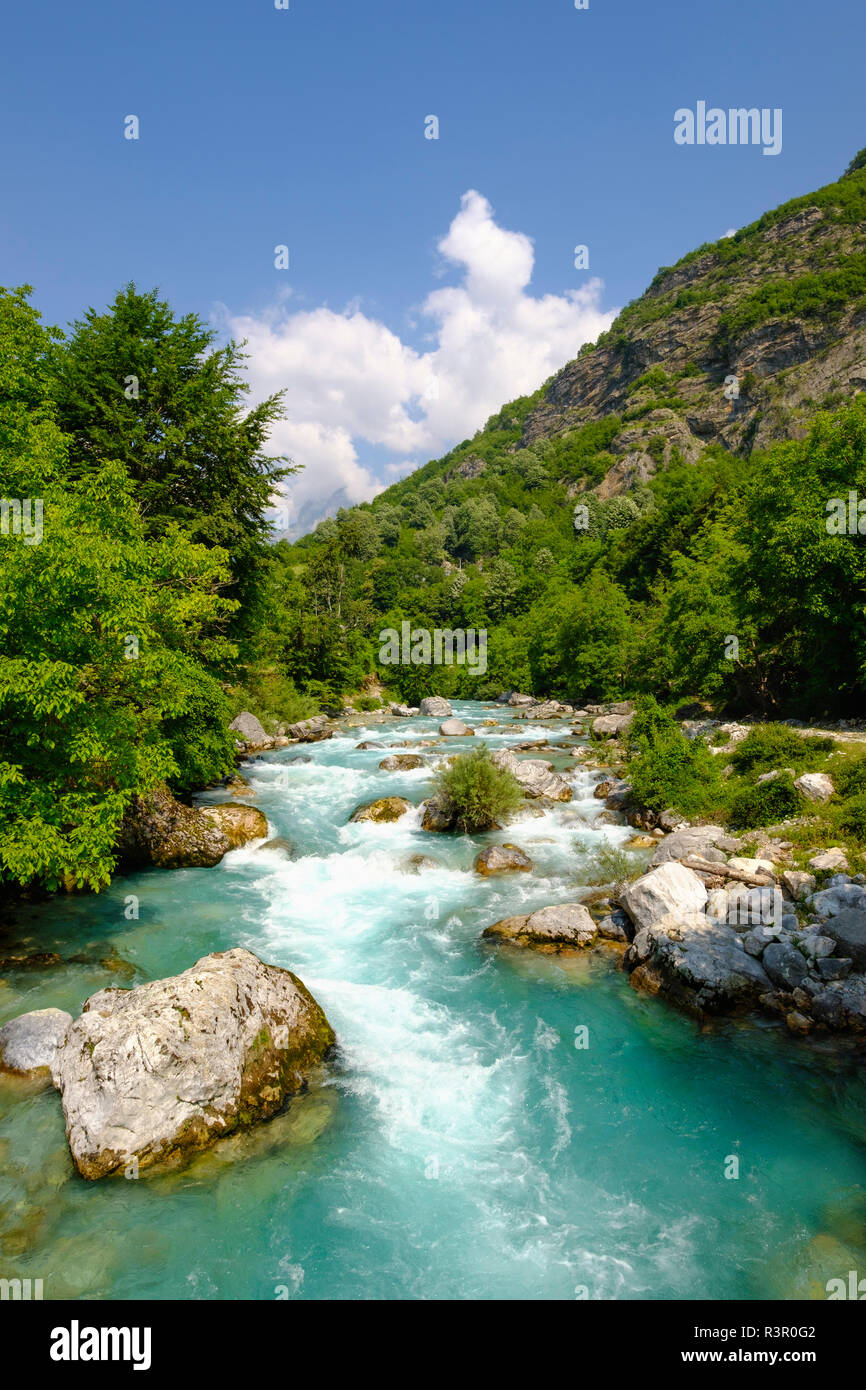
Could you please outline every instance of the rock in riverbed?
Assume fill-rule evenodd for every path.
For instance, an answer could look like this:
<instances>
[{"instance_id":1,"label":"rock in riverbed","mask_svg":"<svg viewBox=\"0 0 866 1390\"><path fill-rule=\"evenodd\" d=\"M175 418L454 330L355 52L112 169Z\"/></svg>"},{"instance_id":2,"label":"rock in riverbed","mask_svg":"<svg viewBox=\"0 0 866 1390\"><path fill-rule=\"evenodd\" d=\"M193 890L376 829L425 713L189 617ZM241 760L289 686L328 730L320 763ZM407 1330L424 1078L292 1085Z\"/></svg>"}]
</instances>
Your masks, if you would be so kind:
<instances>
[{"instance_id":1,"label":"rock in riverbed","mask_svg":"<svg viewBox=\"0 0 866 1390\"><path fill-rule=\"evenodd\" d=\"M400 771L413 770L424 766L423 760L420 756L411 754L392 754L384 758L378 765L380 770L393 771Z\"/></svg>"},{"instance_id":2,"label":"rock in riverbed","mask_svg":"<svg viewBox=\"0 0 866 1390\"><path fill-rule=\"evenodd\" d=\"M268 832L267 817L256 807L230 802L212 806L203 806L201 810L203 815L217 826L227 838L231 849L238 848L253 840L266 837Z\"/></svg>"},{"instance_id":3,"label":"rock in riverbed","mask_svg":"<svg viewBox=\"0 0 866 1390\"><path fill-rule=\"evenodd\" d=\"M439 726L439 734L444 737L463 737L474 736L474 729L471 728L458 718L448 718Z\"/></svg>"},{"instance_id":4,"label":"rock in riverbed","mask_svg":"<svg viewBox=\"0 0 866 1390\"><path fill-rule=\"evenodd\" d=\"M422 716L445 718L452 716L452 708L450 703L445 697L431 696L421 700L419 710Z\"/></svg>"},{"instance_id":5,"label":"rock in riverbed","mask_svg":"<svg viewBox=\"0 0 866 1390\"><path fill-rule=\"evenodd\" d=\"M350 817L350 822L372 821L376 823L389 823L397 820L413 808L411 803L403 797L393 796L380 799L357 807Z\"/></svg>"},{"instance_id":6,"label":"rock in riverbed","mask_svg":"<svg viewBox=\"0 0 866 1390\"><path fill-rule=\"evenodd\" d=\"M264 964L247 950L235 949L206 956L180 975L127 990L108 989L91 996L55 1057L52 1075L61 1092L70 1149L78 1172L89 1180L102 1177L136 1160L140 1169L167 1159L182 1159L236 1129L269 1118L299 1089L335 1043L334 1033L319 1005L292 972Z\"/></svg>"},{"instance_id":7,"label":"rock in riverbed","mask_svg":"<svg viewBox=\"0 0 866 1390\"><path fill-rule=\"evenodd\" d=\"M214 867L231 847L229 838L215 821L205 816L201 810L182 805L163 783L144 795L134 797L125 815L118 836L117 846L120 863L128 867L151 866L166 869L185 867Z\"/></svg>"},{"instance_id":8,"label":"rock in riverbed","mask_svg":"<svg viewBox=\"0 0 866 1390\"><path fill-rule=\"evenodd\" d=\"M475 860L475 871L485 876L512 871L531 872L533 865L532 860L524 851L513 845L490 846L480 853Z\"/></svg>"},{"instance_id":9,"label":"rock in riverbed","mask_svg":"<svg viewBox=\"0 0 866 1390\"><path fill-rule=\"evenodd\" d=\"M668 861L627 886L621 896L621 904L639 930L648 927L670 913L702 911L707 901L706 888L698 876L691 870L676 861Z\"/></svg>"},{"instance_id":10,"label":"rock in riverbed","mask_svg":"<svg viewBox=\"0 0 866 1390\"><path fill-rule=\"evenodd\" d=\"M631 986L653 994L660 993L687 1011L698 1014L724 1012L756 1004L762 995L771 989L770 981L760 962L744 951L733 929L700 911L679 911L666 914L638 933L625 956L625 968L630 971Z\"/></svg>"},{"instance_id":11,"label":"rock in riverbed","mask_svg":"<svg viewBox=\"0 0 866 1390\"><path fill-rule=\"evenodd\" d=\"M571 801L573 794L572 789L565 780L553 771L550 764L542 760L534 759L520 760L509 750L502 749L493 754L492 761L500 768L511 773L516 779L527 796L558 801Z\"/></svg>"},{"instance_id":12,"label":"rock in riverbed","mask_svg":"<svg viewBox=\"0 0 866 1390\"><path fill-rule=\"evenodd\" d=\"M47 1074L54 1061L57 1051L63 1044L73 1020L70 1014L55 1008L47 1008L26 1013L11 1020L0 1029L0 1066L15 1073L25 1075L37 1075L43 1071Z\"/></svg>"},{"instance_id":13,"label":"rock in riverbed","mask_svg":"<svg viewBox=\"0 0 866 1390\"><path fill-rule=\"evenodd\" d=\"M594 944L598 934L598 929L584 904L569 903L548 906L526 915L513 916L499 921L486 928L483 933L484 938L510 941L517 945L561 948L586 948Z\"/></svg>"}]
</instances>

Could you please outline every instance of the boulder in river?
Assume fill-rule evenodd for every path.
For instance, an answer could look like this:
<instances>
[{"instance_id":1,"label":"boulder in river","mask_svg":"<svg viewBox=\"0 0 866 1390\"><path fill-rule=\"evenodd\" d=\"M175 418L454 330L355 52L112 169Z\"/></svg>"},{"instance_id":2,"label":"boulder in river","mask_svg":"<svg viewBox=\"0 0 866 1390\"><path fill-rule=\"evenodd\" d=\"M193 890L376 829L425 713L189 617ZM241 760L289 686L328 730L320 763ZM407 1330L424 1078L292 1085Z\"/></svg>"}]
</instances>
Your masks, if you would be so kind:
<instances>
[{"instance_id":1,"label":"boulder in river","mask_svg":"<svg viewBox=\"0 0 866 1390\"><path fill-rule=\"evenodd\" d=\"M377 823L388 823L396 821L413 808L412 804L404 798L397 796L392 796L375 800L357 807L350 817L350 822L360 822L371 821Z\"/></svg>"},{"instance_id":2,"label":"boulder in river","mask_svg":"<svg viewBox=\"0 0 866 1390\"><path fill-rule=\"evenodd\" d=\"M230 849L236 849L253 840L266 837L268 833L268 825L266 817L258 808L233 802L228 802L217 805L201 807L202 814L215 824L227 838Z\"/></svg>"},{"instance_id":3,"label":"boulder in river","mask_svg":"<svg viewBox=\"0 0 866 1390\"><path fill-rule=\"evenodd\" d=\"M532 860L524 851L513 845L494 845L480 852L475 861L475 871L484 876L513 871L531 872L533 865Z\"/></svg>"},{"instance_id":4,"label":"boulder in river","mask_svg":"<svg viewBox=\"0 0 866 1390\"><path fill-rule=\"evenodd\" d=\"M484 930L483 937L489 939L508 940L518 945L563 948L586 948L594 944L598 934L598 929L587 908L580 903L567 903L548 906L529 914L509 917L496 922Z\"/></svg>"},{"instance_id":5,"label":"boulder in river","mask_svg":"<svg viewBox=\"0 0 866 1390\"><path fill-rule=\"evenodd\" d=\"M165 869L187 867L214 867L231 847L228 836L218 824L197 808L188 807L176 800L165 784L160 784L149 792L133 797L125 815L118 834L117 849L120 863L129 867L152 866Z\"/></svg>"},{"instance_id":6,"label":"boulder in river","mask_svg":"<svg viewBox=\"0 0 866 1390\"><path fill-rule=\"evenodd\" d=\"M660 993L687 1011L699 1014L724 1012L756 1004L772 987L762 964L744 950L734 929L700 911L673 911L655 920L637 934L623 961L633 987L652 994ZM677 864L664 868L681 868Z\"/></svg>"},{"instance_id":7,"label":"boulder in river","mask_svg":"<svg viewBox=\"0 0 866 1390\"><path fill-rule=\"evenodd\" d=\"M617 737L628 729L635 718L633 713L626 714L611 714L599 716L593 721L592 728L593 733L598 737L606 738Z\"/></svg>"},{"instance_id":8,"label":"boulder in river","mask_svg":"<svg viewBox=\"0 0 866 1390\"><path fill-rule=\"evenodd\" d=\"M459 737L474 736L474 729L467 726L464 722L457 718L448 718L439 726L439 734L444 737Z\"/></svg>"},{"instance_id":9,"label":"boulder in river","mask_svg":"<svg viewBox=\"0 0 866 1390\"><path fill-rule=\"evenodd\" d=\"M275 1115L290 1095L297 1093L334 1044L335 1036L321 1008L299 979L288 970L264 964L247 950L235 949L206 956L182 974L127 990L107 988L90 997L55 1057L52 1075L61 1093L70 1150L78 1172L87 1179L97 1179L136 1161L139 1169L161 1161L181 1159L212 1144L217 1138Z\"/></svg>"},{"instance_id":10,"label":"boulder in river","mask_svg":"<svg viewBox=\"0 0 866 1390\"><path fill-rule=\"evenodd\" d=\"M421 715L438 718L445 718L452 715L452 706L446 698L439 696L430 696L421 700L419 710Z\"/></svg>"},{"instance_id":11,"label":"boulder in river","mask_svg":"<svg viewBox=\"0 0 866 1390\"><path fill-rule=\"evenodd\" d=\"M574 795L572 789L566 781L552 770L551 764L542 760L532 759L520 760L509 750L502 749L493 754L492 759L497 766L513 775L527 796L558 801L570 801Z\"/></svg>"},{"instance_id":12,"label":"boulder in river","mask_svg":"<svg viewBox=\"0 0 866 1390\"><path fill-rule=\"evenodd\" d=\"M456 822L456 812L447 799L440 794L436 794L423 803L422 823L421 828L426 831L435 832L445 832L453 829Z\"/></svg>"},{"instance_id":13,"label":"boulder in river","mask_svg":"<svg viewBox=\"0 0 866 1390\"><path fill-rule=\"evenodd\" d=\"M0 1067L21 1075L33 1076L44 1072L47 1076L56 1056L57 1051L63 1044L73 1021L71 1014L56 1008L48 1008L29 1012L12 1019L0 1029Z\"/></svg>"},{"instance_id":14,"label":"boulder in river","mask_svg":"<svg viewBox=\"0 0 866 1390\"><path fill-rule=\"evenodd\" d=\"M332 730L328 727L330 722L328 714L319 714L309 718L289 725L286 731L289 736L301 742L315 742L332 737Z\"/></svg>"},{"instance_id":15,"label":"boulder in river","mask_svg":"<svg viewBox=\"0 0 866 1390\"><path fill-rule=\"evenodd\" d=\"M380 770L391 771L399 771L414 770L424 766L424 761L420 756L411 754L393 754L385 757L378 765Z\"/></svg>"}]
</instances>

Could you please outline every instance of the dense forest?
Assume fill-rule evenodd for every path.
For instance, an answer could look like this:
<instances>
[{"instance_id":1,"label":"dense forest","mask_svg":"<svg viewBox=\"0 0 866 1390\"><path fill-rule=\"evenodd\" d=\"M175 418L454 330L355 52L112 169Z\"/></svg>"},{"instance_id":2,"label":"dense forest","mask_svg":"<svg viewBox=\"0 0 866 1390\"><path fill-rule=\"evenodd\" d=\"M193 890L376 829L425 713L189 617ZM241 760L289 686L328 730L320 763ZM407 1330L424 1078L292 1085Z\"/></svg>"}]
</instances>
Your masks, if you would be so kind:
<instances>
[{"instance_id":1,"label":"dense forest","mask_svg":"<svg viewBox=\"0 0 866 1390\"><path fill-rule=\"evenodd\" d=\"M429 693L484 698L511 687L586 702L647 693L669 708L690 700L733 713L813 717L861 713L866 679L866 520L866 403L864 250L866 167L858 155L843 178L666 269L600 340L532 396L505 405L476 435L361 506L344 509L298 541L270 544L267 510L296 465L268 454L268 431L283 409L279 396L249 408L241 344L225 344L195 315L178 316L156 294L127 286L104 313L91 310L65 334L43 325L26 288L0 291L0 466L4 499L0 540L0 874L6 881L99 888L111 878L118 825L132 796L164 779L181 796L223 777L235 763L229 720L243 707L274 724L352 701L370 709L384 693L412 702ZM461 666L381 665L379 633L407 620L413 628L487 630L487 671L482 677ZM582 371L604 378L606 394L585 408L572 385ZM684 326L676 352L652 339L660 327ZM779 358L779 335L796 328L801 346Z\"/></svg>"}]
</instances>

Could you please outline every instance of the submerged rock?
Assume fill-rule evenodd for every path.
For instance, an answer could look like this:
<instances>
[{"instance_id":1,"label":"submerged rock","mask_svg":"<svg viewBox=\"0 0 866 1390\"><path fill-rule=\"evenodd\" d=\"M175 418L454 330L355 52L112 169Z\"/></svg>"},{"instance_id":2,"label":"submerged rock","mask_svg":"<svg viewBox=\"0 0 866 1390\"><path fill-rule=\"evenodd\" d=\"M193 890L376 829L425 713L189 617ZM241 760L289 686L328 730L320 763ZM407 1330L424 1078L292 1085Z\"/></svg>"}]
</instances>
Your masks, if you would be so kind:
<instances>
[{"instance_id":1,"label":"submerged rock","mask_svg":"<svg viewBox=\"0 0 866 1390\"><path fill-rule=\"evenodd\" d=\"M70 1151L80 1175L92 1180L137 1161L139 1168L199 1151L233 1130L270 1117L296 1092L333 1045L336 1037L320 1007L292 972L263 963L247 950L235 949L204 957L183 974L128 990L108 989L91 996L56 1055L52 1075L61 1092Z\"/></svg>"},{"instance_id":2,"label":"submerged rock","mask_svg":"<svg viewBox=\"0 0 866 1390\"><path fill-rule=\"evenodd\" d=\"M272 851L285 853L288 857L292 857L294 851L294 847L291 841L284 837L273 837L258 847L263 851Z\"/></svg>"},{"instance_id":3,"label":"submerged rock","mask_svg":"<svg viewBox=\"0 0 866 1390\"><path fill-rule=\"evenodd\" d=\"M232 802L212 806L202 806L202 813L219 828L226 837L232 850L253 840L266 837L268 833L267 817L257 808Z\"/></svg>"},{"instance_id":4,"label":"submerged rock","mask_svg":"<svg viewBox=\"0 0 866 1390\"><path fill-rule=\"evenodd\" d=\"M47 1008L26 1013L11 1020L0 1029L0 1066L17 1074L31 1075L51 1069L58 1049L63 1045L73 1020L69 1013L55 1008Z\"/></svg>"},{"instance_id":5,"label":"submerged rock","mask_svg":"<svg viewBox=\"0 0 866 1390\"><path fill-rule=\"evenodd\" d=\"M598 934L598 929L587 908L579 902L553 905L537 910L533 913L505 918L486 928L482 934L484 938L506 940L525 946L544 946L560 948L587 948L594 944Z\"/></svg>"},{"instance_id":6,"label":"submerged rock","mask_svg":"<svg viewBox=\"0 0 866 1390\"><path fill-rule=\"evenodd\" d=\"M413 808L411 803L404 798L397 796L391 796L358 806L350 817L350 822L358 822L371 821L378 823L389 823L397 820Z\"/></svg>"},{"instance_id":7,"label":"submerged rock","mask_svg":"<svg viewBox=\"0 0 866 1390\"><path fill-rule=\"evenodd\" d=\"M516 871L530 872L534 866L532 860L524 851L513 845L490 846L480 853L475 860L475 871L482 875L487 876L503 872Z\"/></svg>"}]
</instances>

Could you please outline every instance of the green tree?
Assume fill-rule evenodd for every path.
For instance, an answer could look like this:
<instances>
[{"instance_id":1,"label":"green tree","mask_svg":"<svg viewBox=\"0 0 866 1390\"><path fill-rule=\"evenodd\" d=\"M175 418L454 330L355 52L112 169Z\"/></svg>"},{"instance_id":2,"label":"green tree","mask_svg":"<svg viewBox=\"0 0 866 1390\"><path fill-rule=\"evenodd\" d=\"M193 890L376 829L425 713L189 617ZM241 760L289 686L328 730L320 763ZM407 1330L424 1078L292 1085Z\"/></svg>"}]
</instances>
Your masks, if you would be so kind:
<instances>
[{"instance_id":1,"label":"green tree","mask_svg":"<svg viewBox=\"0 0 866 1390\"><path fill-rule=\"evenodd\" d=\"M260 617L259 598L270 525L267 514L278 483L297 469L264 452L270 429L282 413L279 393L248 410L242 368L245 356L234 340L216 347L217 334L193 313L177 317L155 291L141 293L130 283L103 314L90 309L65 342L54 347L52 365L58 424L70 437L70 477L82 479L99 470L106 459L120 460L133 484L133 494L149 536L156 536L177 522L194 541L223 549L230 556L232 595L239 603L234 622L235 635L249 636Z\"/></svg>"}]
</instances>

